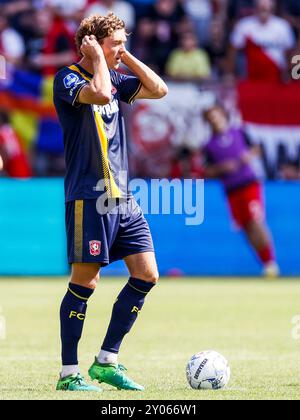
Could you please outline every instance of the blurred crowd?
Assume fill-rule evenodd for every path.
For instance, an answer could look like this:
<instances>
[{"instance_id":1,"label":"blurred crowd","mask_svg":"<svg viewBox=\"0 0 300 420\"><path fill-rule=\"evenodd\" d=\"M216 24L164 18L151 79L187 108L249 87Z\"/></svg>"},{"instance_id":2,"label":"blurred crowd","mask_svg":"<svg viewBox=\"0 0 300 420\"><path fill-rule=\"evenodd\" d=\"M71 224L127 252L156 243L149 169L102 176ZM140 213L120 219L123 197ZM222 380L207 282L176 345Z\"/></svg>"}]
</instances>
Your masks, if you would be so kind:
<instances>
[{"instance_id":1,"label":"blurred crowd","mask_svg":"<svg viewBox=\"0 0 300 420\"><path fill-rule=\"evenodd\" d=\"M140 59L161 73L177 78L194 80L215 78L235 72L241 76L245 74L242 59L233 61L234 50L242 51L245 46L245 38L256 20L267 21L274 13L281 18L269 25L267 41L273 40L273 47L282 62L289 51L297 49L299 43L300 17L300 0L258 0L83 0L0 0L0 52L7 60L15 65L48 75L53 74L62 66L77 59L73 40L76 29L82 18L91 14L104 14L112 10L124 20L130 35L127 47ZM283 41L278 39L279 30L284 37Z\"/></svg>"},{"instance_id":2,"label":"blurred crowd","mask_svg":"<svg viewBox=\"0 0 300 420\"><path fill-rule=\"evenodd\" d=\"M130 34L127 47L133 54L161 74L174 80L211 83L247 77L264 80L271 80L275 78L288 79L290 74L289 64L291 55L300 51L300 0L115 0L0 0L0 53L14 66L46 76L53 76L58 69L77 60L74 42L74 34L83 17L93 14L105 14L111 10L125 21L127 30ZM279 72L265 65L253 65L253 50L249 49L248 35L259 33L278 66ZM0 124L0 172L3 165L3 156L9 155L9 151L5 150L6 127L10 124L3 111ZM28 177L32 170L28 168ZM260 30L262 24L265 30Z\"/></svg>"}]
</instances>

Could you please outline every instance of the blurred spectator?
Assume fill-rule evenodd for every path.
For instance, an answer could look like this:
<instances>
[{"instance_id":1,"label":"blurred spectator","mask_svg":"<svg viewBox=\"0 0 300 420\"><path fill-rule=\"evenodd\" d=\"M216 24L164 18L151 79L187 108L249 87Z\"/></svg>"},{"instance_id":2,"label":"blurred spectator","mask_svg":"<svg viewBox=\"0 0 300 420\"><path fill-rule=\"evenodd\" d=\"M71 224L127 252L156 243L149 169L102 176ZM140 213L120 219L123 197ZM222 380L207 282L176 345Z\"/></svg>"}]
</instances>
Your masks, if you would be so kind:
<instances>
[{"instance_id":1,"label":"blurred spectator","mask_svg":"<svg viewBox=\"0 0 300 420\"><path fill-rule=\"evenodd\" d=\"M289 161L291 162L287 162L280 166L279 173L281 179L288 180L300 180L300 170L298 162L297 162Z\"/></svg>"},{"instance_id":2,"label":"blurred spectator","mask_svg":"<svg viewBox=\"0 0 300 420\"><path fill-rule=\"evenodd\" d=\"M204 174L201 158L199 153L185 146L178 150L173 161L171 171L171 178L179 178L190 179L203 178Z\"/></svg>"},{"instance_id":3,"label":"blurred spectator","mask_svg":"<svg viewBox=\"0 0 300 420\"><path fill-rule=\"evenodd\" d=\"M68 26L64 18L60 15L45 7L44 9L36 10L33 16L32 37L27 42L27 55L29 68L41 72L45 75L54 75L58 70L60 68L73 62L77 57L74 44L74 35Z\"/></svg>"},{"instance_id":4,"label":"blurred spectator","mask_svg":"<svg viewBox=\"0 0 300 420\"><path fill-rule=\"evenodd\" d=\"M191 19L194 25L195 31L196 29L197 36L202 45L208 45L210 23L212 18L212 2L209 0L186 0L182 2L186 13Z\"/></svg>"},{"instance_id":5,"label":"blurred spectator","mask_svg":"<svg viewBox=\"0 0 300 420\"><path fill-rule=\"evenodd\" d=\"M16 30L9 26L8 18L4 15L2 10L0 8L0 54L4 56L9 63L16 65L21 65L25 52L25 47L24 42L22 37Z\"/></svg>"},{"instance_id":6,"label":"blurred spectator","mask_svg":"<svg viewBox=\"0 0 300 420\"><path fill-rule=\"evenodd\" d=\"M63 154L61 153L56 154L44 153L36 149L36 153L34 156L34 170L35 176L40 177L63 177L65 174L65 163Z\"/></svg>"},{"instance_id":7,"label":"blurred spectator","mask_svg":"<svg viewBox=\"0 0 300 420\"><path fill-rule=\"evenodd\" d=\"M288 151L284 144L280 144L278 149L278 171L276 174L276 178L279 174L279 179L290 180L300 180L300 147L299 145L293 156L291 156Z\"/></svg>"},{"instance_id":8,"label":"blurred spectator","mask_svg":"<svg viewBox=\"0 0 300 420\"><path fill-rule=\"evenodd\" d=\"M166 61L170 53L178 44L178 34L190 24L186 21L187 17L183 9L178 0L156 0L156 3L150 8L148 17L154 23L153 36L151 42L151 52L153 55L155 63L160 73L164 73Z\"/></svg>"},{"instance_id":9,"label":"blurred spectator","mask_svg":"<svg viewBox=\"0 0 300 420\"><path fill-rule=\"evenodd\" d=\"M2 13L6 15L7 16L12 17L16 15L32 8L32 5L33 1L31 0L1 0L0 3L2 9Z\"/></svg>"},{"instance_id":10,"label":"blurred spectator","mask_svg":"<svg viewBox=\"0 0 300 420\"><path fill-rule=\"evenodd\" d=\"M27 13L31 13L33 8L33 0L1 0L0 5L1 15L6 16L9 22L9 26L14 29L23 37L22 17ZM40 7L37 0L36 0L35 5L36 7Z\"/></svg>"},{"instance_id":11,"label":"blurred spectator","mask_svg":"<svg viewBox=\"0 0 300 420\"><path fill-rule=\"evenodd\" d=\"M247 67L249 79L256 80L279 81L286 76L288 56L295 44L295 38L291 27L287 21L274 15L275 5L274 0L257 0L255 14L252 16L244 18L236 25L230 38L231 43L230 58L230 63L231 69L233 69L237 54L237 51L241 50L246 52Z\"/></svg>"},{"instance_id":12,"label":"blurred spectator","mask_svg":"<svg viewBox=\"0 0 300 420\"><path fill-rule=\"evenodd\" d=\"M85 10L85 16L95 15L93 14L106 15L110 11L112 11L125 22L127 31L131 32L134 28L135 24L135 12L134 8L128 1L120 0L96 0L91 3Z\"/></svg>"},{"instance_id":13,"label":"blurred spectator","mask_svg":"<svg viewBox=\"0 0 300 420\"><path fill-rule=\"evenodd\" d=\"M58 69L77 60L73 39L75 30L82 17L94 13L106 14L111 9L126 22L128 30L133 35L129 37L131 49L135 56L161 74L166 73L175 79L192 81L206 79L218 81L225 75L232 74L235 64L239 65L237 75L246 74L246 68L251 79L259 80L278 81L287 69L286 64L289 51L295 44L294 31L299 37L297 46L300 51L300 0L276 0L277 10L284 19L275 16L275 1L269 0L7 0L0 0L0 53L14 66L39 73L37 77L40 81L39 96L34 98L33 105L42 110L52 103L52 76ZM62 157L61 134L55 121L43 114L31 116L27 109L21 110L16 106L10 113L10 119L17 133L22 133L22 141L27 133L26 142L33 144L34 155L33 166L35 174L40 176L55 175L62 175L64 171L64 163ZM174 173L185 173L189 162L194 159L192 150L174 150L170 148L165 173L169 175L172 157L176 152L176 158L173 162ZM222 84L216 88L222 98L230 88L232 92L231 99L235 102L233 77L222 79ZM297 167L292 163L280 163L281 176L289 179L293 174L298 178ZM7 155L2 145L0 154L7 169ZM14 86L19 90L26 81L18 78ZM12 66L8 66L7 81L13 72ZM228 55L229 36L232 44ZM14 97L16 91L8 92Z\"/></svg>"},{"instance_id":14,"label":"blurred spectator","mask_svg":"<svg viewBox=\"0 0 300 420\"><path fill-rule=\"evenodd\" d=\"M287 19L292 26L294 30L297 37L299 38L300 34L300 1L298 0L285 0L282 5L281 8L281 12L283 16Z\"/></svg>"},{"instance_id":15,"label":"blurred spectator","mask_svg":"<svg viewBox=\"0 0 300 420\"><path fill-rule=\"evenodd\" d=\"M208 53L212 67L212 73L215 80L223 76L226 71L226 64L227 50L228 40L225 31L224 25L222 19L217 18L211 21L211 25L209 29L209 37L210 41L206 49Z\"/></svg>"},{"instance_id":16,"label":"blurred spectator","mask_svg":"<svg viewBox=\"0 0 300 420\"><path fill-rule=\"evenodd\" d=\"M57 11L61 15L67 17L76 17L79 13L83 14L84 10L87 6L88 0L44 0L46 6L49 6Z\"/></svg>"},{"instance_id":17,"label":"blurred spectator","mask_svg":"<svg viewBox=\"0 0 300 420\"><path fill-rule=\"evenodd\" d=\"M231 25L235 23L239 20L254 14L255 12L255 0L228 0L227 9L227 16Z\"/></svg>"},{"instance_id":18,"label":"blurred spectator","mask_svg":"<svg viewBox=\"0 0 300 420\"><path fill-rule=\"evenodd\" d=\"M0 111L0 152L3 168L6 174L11 177L22 178L27 178L32 176L32 172L27 158L20 142L16 134L13 129L9 123L8 116L5 111Z\"/></svg>"},{"instance_id":19,"label":"blurred spectator","mask_svg":"<svg viewBox=\"0 0 300 420\"><path fill-rule=\"evenodd\" d=\"M132 38L132 47L133 53L136 57L154 70L158 71L157 67L156 67L154 55L152 49L152 44L155 28L154 24L150 18L146 17L142 17L138 22Z\"/></svg>"},{"instance_id":20,"label":"blurred spectator","mask_svg":"<svg viewBox=\"0 0 300 420\"><path fill-rule=\"evenodd\" d=\"M135 9L136 15L137 20L144 16L144 17L147 16L148 12L150 6L154 4L156 0L129 0L132 5L133 5Z\"/></svg>"},{"instance_id":21,"label":"blurred spectator","mask_svg":"<svg viewBox=\"0 0 300 420\"><path fill-rule=\"evenodd\" d=\"M211 69L208 55L205 50L204 50L199 47L196 35L192 32L188 32L181 35L179 42L179 48L172 51L166 65L166 74L172 78L177 79L193 81L197 81L210 78L211 74Z\"/></svg>"},{"instance_id":22,"label":"blurred spectator","mask_svg":"<svg viewBox=\"0 0 300 420\"><path fill-rule=\"evenodd\" d=\"M85 16L95 15L93 14L106 15L110 11L112 11L125 22L127 32L130 33L135 29L136 20L135 19L135 10L133 6L127 1L121 0L95 0L97 1L92 1L91 5L86 8ZM130 52L132 48L132 38L128 36L126 47Z\"/></svg>"}]
</instances>

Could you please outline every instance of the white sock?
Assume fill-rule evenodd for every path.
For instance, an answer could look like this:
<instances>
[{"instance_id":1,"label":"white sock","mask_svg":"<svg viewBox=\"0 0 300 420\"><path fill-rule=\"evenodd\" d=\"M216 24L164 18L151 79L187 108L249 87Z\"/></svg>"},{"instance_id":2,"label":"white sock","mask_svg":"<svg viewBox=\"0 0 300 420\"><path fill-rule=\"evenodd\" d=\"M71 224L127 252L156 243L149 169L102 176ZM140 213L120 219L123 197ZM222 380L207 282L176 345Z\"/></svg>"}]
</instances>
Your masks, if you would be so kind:
<instances>
[{"instance_id":1,"label":"white sock","mask_svg":"<svg viewBox=\"0 0 300 420\"><path fill-rule=\"evenodd\" d=\"M78 365L64 365L63 367L62 365L62 370L60 374L61 378L63 378L70 375L77 375L79 373L79 369Z\"/></svg>"},{"instance_id":2,"label":"white sock","mask_svg":"<svg viewBox=\"0 0 300 420\"><path fill-rule=\"evenodd\" d=\"M97 358L99 363L104 364L117 364L118 362L118 354L112 353L104 350L100 350L99 354Z\"/></svg>"}]
</instances>

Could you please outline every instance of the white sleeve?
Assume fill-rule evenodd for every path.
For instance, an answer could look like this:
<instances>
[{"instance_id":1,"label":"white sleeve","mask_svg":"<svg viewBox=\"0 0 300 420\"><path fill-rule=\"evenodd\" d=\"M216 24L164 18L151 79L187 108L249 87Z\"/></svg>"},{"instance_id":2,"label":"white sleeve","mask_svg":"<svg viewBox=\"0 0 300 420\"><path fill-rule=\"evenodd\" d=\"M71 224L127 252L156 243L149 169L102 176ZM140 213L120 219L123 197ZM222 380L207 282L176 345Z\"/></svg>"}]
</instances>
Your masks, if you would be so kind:
<instances>
[{"instance_id":1,"label":"white sleeve","mask_svg":"<svg viewBox=\"0 0 300 420\"><path fill-rule=\"evenodd\" d=\"M44 0L45 5L48 6L53 7L57 7L62 11L67 14L71 14L80 11L84 10L87 6L87 0L67 0L69 1L63 0Z\"/></svg>"},{"instance_id":2,"label":"white sleeve","mask_svg":"<svg viewBox=\"0 0 300 420\"><path fill-rule=\"evenodd\" d=\"M16 59L20 58L24 55L25 51L25 47L23 39L20 34L13 29L12 28L8 28L3 31L2 36L2 41L4 53L7 57L11 57Z\"/></svg>"},{"instance_id":3,"label":"white sleeve","mask_svg":"<svg viewBox=\"0 0 300 420\"><path fill-rule=\"evenodd\" d=\"M126 26L129 30L133 30L134 29L135 21L135 12L134 8L130 3L120 2L118 7L117 5L116 8L116 14L121 17L120 18L124 20Z\"/></svg>"},{"instance_id":4,"label":"white sleeve","mask_svg":"<svg viewBox=\"0 0 300 420\"><path fill-rule=\"evenodd\" d=\"M98 3L93 3L85 9L84 14L85 17L88 17L92 15L98 14L103 16L107 14L108 11L106 7Z\"/></svg>"},{"instance_id":5,"label":"white sleeve","mask_svg":"<svg viewBox=\"0 0 300 420\"><path fill-rule=\"evenodd\" d=\"M245 25L243 21L240 21L240 22L236 24L230 37L230 41L233 46L237 49L241 49L245 47L246 43L246 36Z\"/></svg>"},{"instance_id":6,"label":"white sleeve","mask_svg":"<svg viewBox=\"0 0 300 420\"><path fill-rule=\"evenodd\" d=\"M295 45L296 41L295 35L292 28L288 22L283 22L285 23L283 33L283 40L285 47L287 50L291 50Z\"/></svg>"}]
</instances>

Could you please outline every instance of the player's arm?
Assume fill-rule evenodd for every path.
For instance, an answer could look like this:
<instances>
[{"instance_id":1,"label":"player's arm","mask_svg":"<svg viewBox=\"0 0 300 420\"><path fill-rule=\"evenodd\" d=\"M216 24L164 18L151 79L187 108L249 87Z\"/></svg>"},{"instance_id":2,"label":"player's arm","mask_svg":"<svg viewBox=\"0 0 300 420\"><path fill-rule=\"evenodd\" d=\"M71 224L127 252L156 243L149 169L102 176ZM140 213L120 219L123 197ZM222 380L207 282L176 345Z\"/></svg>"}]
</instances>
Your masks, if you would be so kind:
<instances>
[{"instance_id":1,"label":"player's arm","mask_svg":"<svg viewBox=\"0 0 300 420\"><path fill-rule=\"evenodd\" d=\"M82 42L81 51L85 57L92 61L93 67L93 77L90 82L83 87L78 95L77 102L84 104L104 105L109 103L111 99L111 91L112 89L110 75L106 62L102 48L97 41L95 35L85 36Z\"/></svg>"},{"instance_id":2,"label":"player's arm","mask_svg":"<svg viewBox=\"0 0 300 420\"><path fill-rule=\"evenodd\" d=\"M241 20L240 22L236 24L230 36L229 45L228 49L226 62L225 66L225 70L227 78L231 75L231 77L236 75L236 66L237 56L238 52L246 48L246 42L248 37L247 34L247 29Z\"/></svg>"},{"instance_id":3,"label":"player's arm","mask_svg":"<svg viewBox=\"0 0 300 420\"><path fill-rule=\"evenodd\" d=\"M164 81L152 70L146 65L139 60L126 50L121 57L122 61L140 81L142 85L141 88L135 97L135 99L158 99L164 97L168 92L168 88Z\"/></svg>"},{"instance_id":4,"label":"player's arm","mask_svg":"<svg viewBox=\"0 0 300 420\"><path fill-rule=\"evenodd\" d=\"M231 174L237 171L241 165L241 161L240 163L239 160L233 159L228 159L220 163L215 163L215 162L208 152L204 149L202 152L203 160L203 165L204 173L205 177L210 178L217 178L222 176Z\"/></svg>"},{"instance_id":5,"label":"player's arm","mask_svg":"<svg viewBox=\"0 0 300 420\"><path fill-rule=\"evenodd\" d=\"M5 163L7 158L6 153L3 147L0 144L0 172L4 170Z\"/></svg>"},{"instance_id":6,"label":"player's arm","mask_svg":"<svg viewBox=\"0 0 300 420\"><path fill-rule=\"evenodd\" d=\"M240 167L242 163L238 160L233 159L231 160L227 160L221 163L217 164L206 164L204 168L205 174L206 176L210 178L214 178L235 173Z\"/></svg>"},{"instance_id":7,"label":"player's arm","mask_svg":"<svg viewBox=\"0 0 300 420\"><path fill-rule=\"evenodd\" d=\"M243 135L245 142L247 146L247 150L241 155L240 160L242 164L249 164L255 158L261 156L262 151L261 150L261 146L257 144L253 144L250 137L247 132L243 129Z\"/></svg>"},{"instance_id":8,"label":"player's arm","mask_svg":"<svg viewBox=\"0 0 300 420\"><path fill-rule=\"evenodd\" d=\"M227 78L229 75L234 76L236 72L236 63L238 51L239 50L232 45L231 44L228 48L227 59L226 57L225 64L225 71Z\"/></svg>"}]
</instances>

